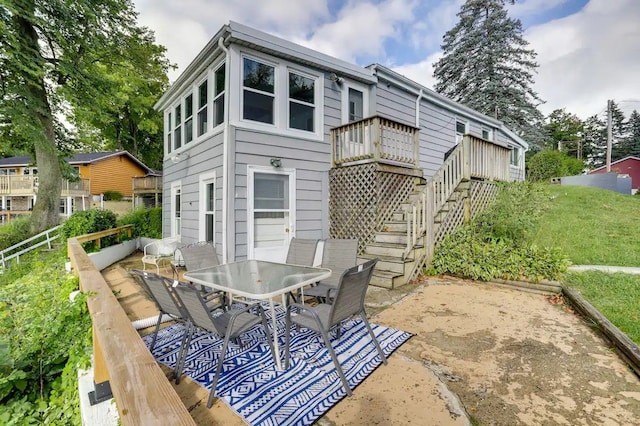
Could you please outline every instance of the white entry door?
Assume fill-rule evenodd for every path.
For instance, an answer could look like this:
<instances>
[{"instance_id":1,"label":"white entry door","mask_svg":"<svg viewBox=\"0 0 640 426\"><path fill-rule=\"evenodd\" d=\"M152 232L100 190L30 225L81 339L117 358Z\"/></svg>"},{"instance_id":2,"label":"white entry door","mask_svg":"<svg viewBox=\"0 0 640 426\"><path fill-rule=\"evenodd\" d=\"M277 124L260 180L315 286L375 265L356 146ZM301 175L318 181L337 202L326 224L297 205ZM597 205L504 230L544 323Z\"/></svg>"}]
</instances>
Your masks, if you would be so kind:
<instances>
[{"instance_id":1,"label":"white entry door","mask_svg":"<svg viewBox=\"0 0 640 426\"><path fill-rule=\"evenodd\" d=\"M294 234L295 214L295 171L286 169L275 171L271 168L259 168L249 166L248 206L249 233L248 238L250 259L266 260L280 262L285 260L289 242Z\"/></svg>"}]
</instances>

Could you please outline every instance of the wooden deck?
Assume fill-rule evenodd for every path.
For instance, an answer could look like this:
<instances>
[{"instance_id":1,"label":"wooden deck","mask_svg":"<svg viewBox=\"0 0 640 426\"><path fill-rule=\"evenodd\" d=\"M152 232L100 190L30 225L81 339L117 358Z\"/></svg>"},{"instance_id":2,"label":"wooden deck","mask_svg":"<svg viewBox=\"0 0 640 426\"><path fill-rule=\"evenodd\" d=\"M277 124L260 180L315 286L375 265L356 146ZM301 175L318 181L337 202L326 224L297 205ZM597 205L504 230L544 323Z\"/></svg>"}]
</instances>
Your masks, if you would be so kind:
<instances>
[{"instance_id":1,"label":"wooden deck","mask_svg":"<svg viewBox=\"0 0 640 426\"><path fill-rule=\"evenodd\" d=\"M124 310L131 321L152 317L157 317L158 313L153 302L147 298L137 282L127 271L133 268L142 269L142 252L138 252L120 262L109 267L102 271L103 276L113 291ZM228 406L217 399L211 410L207 408L208 391L185 375L178 386L172 380L170 382L197 425L245 425L241 418L234 413ZM140 330L141 336L152 332L152 328ZM168 377L171 371L163 365L159 364ZM161 269L161 273L171 277L171 271ZM165 326L171 324L165 322Z\"/></svg>"}]
</instances>

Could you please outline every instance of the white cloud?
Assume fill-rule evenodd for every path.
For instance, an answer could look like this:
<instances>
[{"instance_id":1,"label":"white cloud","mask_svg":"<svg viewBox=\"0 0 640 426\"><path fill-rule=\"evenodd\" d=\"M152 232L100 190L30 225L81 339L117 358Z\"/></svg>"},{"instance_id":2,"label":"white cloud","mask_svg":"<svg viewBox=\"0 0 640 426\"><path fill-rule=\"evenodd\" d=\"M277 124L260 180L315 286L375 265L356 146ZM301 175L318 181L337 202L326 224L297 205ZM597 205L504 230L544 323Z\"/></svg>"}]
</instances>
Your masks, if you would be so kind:
<instances>
[{"instance_id":1,"label":"white cloud","mask_svg":"<svg viewBox=\"0 0 640 426\"><path fill-rule=\"evenodd\" d=\"M526 33L526 37L538 54L539 68L535 88L547 103L541 107L544 113L548 113L557 108L563 108L584 118L600 112L606 105L607 99L621 100L640 97L640 84L638 78L640 71L640 3L636 0L591 0L581 11L573 15L530 28Z\"/></svg>"},{"instance_id":2,"label":"white cloud","mask_svg":"<svg viewBox=\"0 0 640 426\"><path fill-rule=\"evenodd\" d=\"M402 75L421 84L426 87L432 89L435 83L435 78L433 77L434 65L440 58L442 56L442 52L437 52L427 57L425 60L418 63L393 67L393 70Z\"/></svg>"}]
</instances>

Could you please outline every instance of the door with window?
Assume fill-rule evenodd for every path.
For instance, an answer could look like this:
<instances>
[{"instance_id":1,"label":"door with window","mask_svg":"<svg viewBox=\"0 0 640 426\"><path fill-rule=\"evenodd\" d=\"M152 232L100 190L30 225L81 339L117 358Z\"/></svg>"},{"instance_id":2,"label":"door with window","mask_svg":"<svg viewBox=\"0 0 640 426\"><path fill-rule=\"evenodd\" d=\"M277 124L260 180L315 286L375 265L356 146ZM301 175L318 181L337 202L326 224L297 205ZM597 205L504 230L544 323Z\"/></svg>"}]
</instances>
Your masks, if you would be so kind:
<instances>
[{"instance_id":1,"label":"door with window","mask_svg":"<svg viewBox=\"0 0 640 426\"><path fill-rule=\"evenodd\" d=\"M248 238L249 250L249 258L254 259L282 262L285 260L289 242L294 234L295 212L295 170L285 170L274 172L270 169L264 169L249 167L248 208L249 232Z\"/></svg>"},{"instance_id":2,"label":"door with window","mask_svg":"<svg viewBox=\"0 0 640 426\"><path fill-rule=\"evenodd\" d=\"M357 86L357 88L346 86L343 90L343 105L342 120L344 124L360 121L365 117L367 106L367 93L364 87ZM346 135L347 140L342 145L349 151L342 154L349 156L361 156L370 154L371 150L369 141L371 137L370 133L373 129L359 125L349 129Z\"/></svg>"}]
</instances>

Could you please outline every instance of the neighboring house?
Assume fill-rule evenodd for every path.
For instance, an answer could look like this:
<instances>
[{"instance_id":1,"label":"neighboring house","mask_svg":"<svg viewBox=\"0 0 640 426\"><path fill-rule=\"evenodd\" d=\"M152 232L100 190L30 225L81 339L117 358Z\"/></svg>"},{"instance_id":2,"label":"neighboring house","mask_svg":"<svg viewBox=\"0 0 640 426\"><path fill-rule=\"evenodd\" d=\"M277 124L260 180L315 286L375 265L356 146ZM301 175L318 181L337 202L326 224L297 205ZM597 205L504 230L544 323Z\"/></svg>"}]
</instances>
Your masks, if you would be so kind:
<instances>
[{"instance_id":1,"label":"neighboring house","mask_svg":"<svg viewBox=\"0 0 640 426\"><path fill-rule=\"evenodd\" d=\"M180 238L183 244L200 240L214 241L224 262L250 258L284 260L289 238L357 237L361 242L361 253L364 257L365 246L378 238L373 233L392 227L384 225L421 182L438 178L443 165L457 174L455 185L439 185L437 191L453 191L459 179L470 180L461 170L472 168L470 178L513 180L524 180L524 153L529 146L499 121L450 100L378 64L364 68L233 22L223 26L155 105L165 116L163 235ZM445 164L445 155L464 140L469 148L464 156L459 148Z\"/></svg>"},{"instance_id":2,"label":"neighboring house","mask_svg":"<svg viewBox=\"0 0 640 426\"><path fill-rule=\"evenodd\" d=\"M77 210L84 210L90 207L90 195L100 195L107 191L116 191L127 197L132 197L133 177L143 177L154 172L131 154L126 151L110 151L93 153L80 153L66 160L78 173L80 180L76 182L63 181L63 187L61 196L60 213L67 216ZM30 156L21 156L0 159L0 190L1 202L0 207L4 210L13 210L26 211L32 209L36 201L38 184L37 169Z\"/></svg>"},{"instance_id":3,"label":"neighboring house","mask_svg":"<svg viewBox=\"0 0 640 426\"><path fill-rule=\"evenodd\" d=\"M615 172L621 175L629 175L632 181L631 185L633 195L640 189L640 157L629 156L611 163L611 172ZM602 166L589 172L589 174L600 174L607 173L606 166Z\"/></svg>"}]
</instances>

